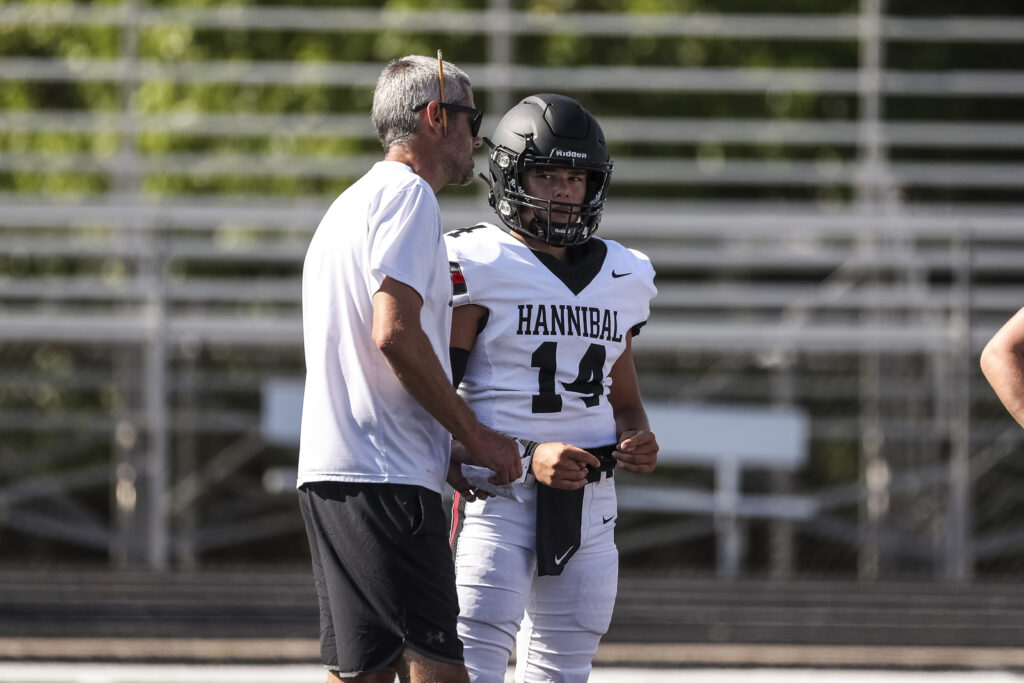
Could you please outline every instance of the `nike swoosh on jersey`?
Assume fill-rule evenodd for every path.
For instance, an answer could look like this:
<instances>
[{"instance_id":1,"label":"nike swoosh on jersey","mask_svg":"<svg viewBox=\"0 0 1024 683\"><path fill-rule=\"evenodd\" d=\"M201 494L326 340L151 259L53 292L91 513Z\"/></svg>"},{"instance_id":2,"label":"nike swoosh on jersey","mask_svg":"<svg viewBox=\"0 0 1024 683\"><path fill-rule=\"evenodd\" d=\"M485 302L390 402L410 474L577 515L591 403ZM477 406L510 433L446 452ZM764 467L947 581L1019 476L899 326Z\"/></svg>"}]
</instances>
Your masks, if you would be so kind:
<instances>
[{"instance_id":1,"label":"nike swoosh on jersey","mask_svg":"<svg viewBox=\"0 0 1024 683\"><path fill-rule=\"evenodd\" d=\"M631 274L631 272L623 273L617 273L613 270L611 274L612 278L619 278L624 277Z\"/></svg>"},{"instance_id":2,"label":"nike swoosh on jersey","mask_svg":"<svg viewBox=\"0 0 1024 683\"><path fill-rule=\"evenodd\" d=\"M565 553L560 556L555 556L554 560L556 565L560 565L572 551L576 546L571 546Z\"/></svg>"}]
</instances>

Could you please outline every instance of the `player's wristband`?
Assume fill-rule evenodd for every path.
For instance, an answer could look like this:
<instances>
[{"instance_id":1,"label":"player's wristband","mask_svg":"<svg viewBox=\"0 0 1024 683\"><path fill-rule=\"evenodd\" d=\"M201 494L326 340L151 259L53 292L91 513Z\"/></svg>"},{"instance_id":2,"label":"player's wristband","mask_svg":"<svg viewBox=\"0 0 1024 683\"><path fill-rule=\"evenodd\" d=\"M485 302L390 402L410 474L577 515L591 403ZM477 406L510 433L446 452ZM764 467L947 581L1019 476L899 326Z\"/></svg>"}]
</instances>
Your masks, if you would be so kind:
<instances>
[{"instance_id":1,"label":"player's wristband","mask_svg":"<svg viewBox=\"0 0 1024 683\"><path fill-rule=\"evenodd\" d=\"M515 438L520 450L520 456L524 458L528 457L532 458L535 451L539 444L537 442L519 438Z\"/></svg>"},{"instance_id":2,"label":"player's wristband","mask_svg":"<svg viewBox=\"0 0 1024 683\"><path fill-rule=\"evenodd\" d=\"M526 473L532 475L532 457L539 444L534 441L513 437L519 447L521 459L524 461L524 469Z\"/></svg>"}]
</instances>

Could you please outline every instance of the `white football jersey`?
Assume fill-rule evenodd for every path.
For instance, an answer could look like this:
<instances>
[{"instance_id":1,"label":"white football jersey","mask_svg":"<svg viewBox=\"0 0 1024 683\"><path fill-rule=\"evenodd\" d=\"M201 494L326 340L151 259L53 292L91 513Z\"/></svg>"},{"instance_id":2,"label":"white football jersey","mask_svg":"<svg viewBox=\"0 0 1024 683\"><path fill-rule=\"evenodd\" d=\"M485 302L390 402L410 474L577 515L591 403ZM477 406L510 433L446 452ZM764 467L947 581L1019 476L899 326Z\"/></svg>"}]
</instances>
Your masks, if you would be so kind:
<instances>
[{"instance_id":1,"label":"white football jersey","mask_svg":"<svg viewBox=\"0 0 1024 683\"><path fill-rule=\"evenodd\" d=\"M656 293L653 267L645 255L614 242L593 237L585 246L588 254L571 266L560 264L561 277L544 263L540 255L498 226L485 223L445 234L454 288L454 305L478 304L490 312L471 353L459 392L484 424L504 433L537 441L562 441L586 448L616 443L615 422L607 397L611 385L610 370L625 349L626 334L647 322L650 302Z\"/></svg>"}]
</instances>

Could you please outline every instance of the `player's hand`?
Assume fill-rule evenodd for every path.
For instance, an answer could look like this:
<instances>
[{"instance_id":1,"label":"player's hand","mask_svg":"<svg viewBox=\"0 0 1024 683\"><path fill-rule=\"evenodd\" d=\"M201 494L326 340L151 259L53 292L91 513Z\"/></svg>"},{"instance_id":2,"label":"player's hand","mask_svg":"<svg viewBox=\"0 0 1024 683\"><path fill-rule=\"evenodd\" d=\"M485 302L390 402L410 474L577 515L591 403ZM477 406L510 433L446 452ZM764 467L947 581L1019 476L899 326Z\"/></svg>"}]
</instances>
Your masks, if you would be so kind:
<instances>
[{"instance_id":1,"label":"player's hand","mask_svg":"<svg viewBox=\"0 0 1024 683\"><path fill-rule=\"evenodd\" d=\"M587 467L600 467L600 461L593 454L569 444L560 442L547 442L538 445L532 458L532 471L537 481L551 487L566 490L576 490L586 485Z\"/></svg>"},{"instance_id":2,"label":"player's hand","mask_svg":"<svg viewBox=\"0 0 1024 683\"><path fill-rule=\"evenodd\" d=\"M519 478L522 473L522 463L518 445L512 438L486 427L482 427L463 443L467 450L468 463L487 468L495 473L489 480L496 485L502 485L507 484Z\"/></svg>"},{"instance_id":3,"label":"player's hand","mask_svg":"<svg viewBox=\"0 0 1024 683\"><path fill-rule=\"evenodd\" d=\"M457 441L453 441L447 476L447 483L456 491L469 502L490 497L489 493L473 488L462 474L461 466L468 454L464 446Z\"/></svg>"},{"instance_id":4,"label":"player's hand","mask_svg":"<svg viewBox=\"0 0 1024 683\"><path fill-rule=\"evenodd\" d=\"M655 469L659 447L655 435L650 431L634 429L627 429L622 434L613 456L624 469L631 472L645 474L651 472Z\"/></svg>"}]
</instances>

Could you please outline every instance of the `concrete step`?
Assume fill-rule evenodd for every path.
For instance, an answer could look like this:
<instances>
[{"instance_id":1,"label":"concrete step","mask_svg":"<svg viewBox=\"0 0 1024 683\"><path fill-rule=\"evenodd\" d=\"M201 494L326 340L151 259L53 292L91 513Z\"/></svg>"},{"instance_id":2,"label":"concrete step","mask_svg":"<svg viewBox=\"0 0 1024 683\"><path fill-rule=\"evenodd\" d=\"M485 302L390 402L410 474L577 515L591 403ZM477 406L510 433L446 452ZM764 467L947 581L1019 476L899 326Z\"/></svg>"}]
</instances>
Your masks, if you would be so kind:
<instances>
[{"instance_id":1,"label":"concrete step","mask_svg":"<svg viewBox=\"0 0 1024 683\"><path fill-rule=\"evenodd\" d=\"M866 583L835 581L722 581L684 577L662 577L628 574L621 577L615 615L605 642L654 643L955 646L970 647L1024 647L1024 587L1012 584ZM61 569L0 569L0 637L98 637L299 638L316 637L319 617L310 574L305 568L251 568L164 573Z\"/></svg>"}]
</instances>

